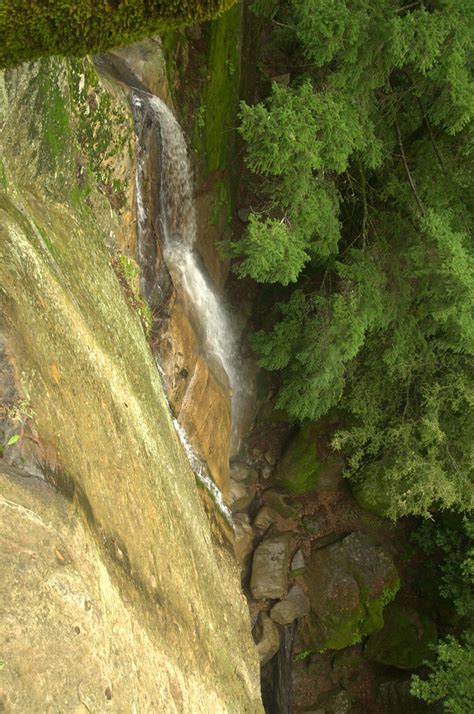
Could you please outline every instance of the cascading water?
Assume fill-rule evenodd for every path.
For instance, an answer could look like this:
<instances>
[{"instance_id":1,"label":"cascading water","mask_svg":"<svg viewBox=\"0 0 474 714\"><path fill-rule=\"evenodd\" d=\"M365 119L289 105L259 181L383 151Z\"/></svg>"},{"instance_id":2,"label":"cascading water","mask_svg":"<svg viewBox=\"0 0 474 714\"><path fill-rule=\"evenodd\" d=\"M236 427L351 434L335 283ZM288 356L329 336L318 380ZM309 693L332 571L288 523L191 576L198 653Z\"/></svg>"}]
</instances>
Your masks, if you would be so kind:
<instances>
[{"instance_id":1,"label":"cascading water","mask_svg":"<svg viewBox=\"0 0 474 714\"><path fill-rule=\"evenodd\" d=\"M232 412L234 418L238 402L238 374L236 368L237 340L228 315L206 276L195 246L197 234L196 219L186 142L180 127L172 113L160 99L146 92L137 90L132 92L131 99L137 128L150 121L159 134L160 163L159 208L158 222L162 240L163 257L174 284L181 297L185 299L188 310L199 333L203 351L216 376L229 385L232 397ZM155 237L148 235L146 201L143 193L144 171L144 149L138 138L138 161L136 179L138 238L138 257L142 272L142 292L148 299L159 290L159 286L153 284L153 279L147 281L147 268L156 253L154 246ZM207 474L204 465L194 453L182 426L174 419L175 428L192 467L198 479L210 493L218 508L228 521L232 522L231 514L224 502L221 492Z\"/></svg>"}]
</instances>

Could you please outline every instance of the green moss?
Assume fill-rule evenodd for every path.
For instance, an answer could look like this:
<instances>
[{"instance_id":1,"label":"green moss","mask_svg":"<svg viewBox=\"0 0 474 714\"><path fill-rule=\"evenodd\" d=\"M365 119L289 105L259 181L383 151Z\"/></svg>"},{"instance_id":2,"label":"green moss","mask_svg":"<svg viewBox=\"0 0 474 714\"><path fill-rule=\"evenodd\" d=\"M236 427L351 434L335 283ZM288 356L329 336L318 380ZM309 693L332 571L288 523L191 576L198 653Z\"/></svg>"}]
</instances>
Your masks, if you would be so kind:
<instances>
[{"instance_id":1,"label":"green moss","mask_svg":"<svg viewBox=\"0 0 474 714\"><path fill-rule=\"evenodd\" d=\"M390 504L385 493L382 489L375 491L369 484L373 482L365 481L351 483L351 489L354 497L358 504L364 509L379 516L384 516L389 512Z\"/></svg>"},{"instance_id":2,"label":"green moss","mask_svg":"<svg viewBox=\"0 0 474 714\"><path fill-rule=\"evenodd\" d=\"M58 169L63 174L70 164L71 156L71 130L69 120L70 106L69 97L61 81L60 75L55 73L59 65L54 61L45 61L40 64L37 77L38 87L38 112L42 117L42 131L45 141L42 142L43 158L51 168Z\"/></svg>"},{"instance_id":3,"label":"green moss","mask_svg":"<svg viewBox=\"0 0 474 714\"><path fill-rule=\"evenodd\" d=\"M394 602L386 611L384 628L369 638L366 649L366 653L369 658L383 664L407 670L417 669L426 661L431 661L434 657L434 646L437 641L436 626L430 618L412 608Z\"/></svg>"},{"instance_id":4,"label":"green moss","mask_svg":"<svg viewBox=\"0 0 474 714\"><path fill-rule=\"evenodd\" d=\"M315 427L310 423L301 428L296 437L289 445L278 467L275 477L277 483L291 493L303 493L312 490L316 487L323 465L318 459L317 454Z\"/></svg>"},{"instance_id":5,"label":"green moss","mask_svg":"<svg viewBox=\"0 0 474 714\"><path fill-rule=\"evenodd\" d=\"M28 0L2 0L0 7L0 67L6 67L48 55L82 56L105 51L114 47L123 46L168 29L194 23L214 17L231 6L236 0L169 0L163 3L157 3L153 0L131 0L127 2L113 3L108 0L79 0L73 3L61 0L45 3L32 2Z\"/></svg>"},{"instance_id":6,"label":"green moss","mask_svg":"<svg viewBox=\"0 0 474 714\"><path fill-rule=\"evenodd\" d=\"M211 225L216 225L222 222L223 225L227 225L230 222L232 214L232 198L228 181L219 180L215 182L213 189L213 203L211 212L208 219L208 223Z\"/></svg>"},{"instance_id":7,"label":"green moss","mask_svg":"<svg viewBox=\"0 0 474 714\"><path fill-rule=\"evenodd\" d=\"M203 162L203 173L207 175L215 171L226 169L229 165L233 150L234 132L239 96L240 74L240 48L242 8L240 1L218 19L210 23L207 83L201 96L201 105L212 109L205 114L204 121L197 115L194 121L193 144Z\"/></svg>"},{"instance_id":8,"label":"green moss","mask_svg":"<svg viewBox=\"0 0 474 714\"><path fill-rule=\"evenodd\" d=\"M138 264L131 258L125 255L120 254L114 264L119 281L124 289L129 303L137 312L140 318L146 336L150 338L153 324L153 316L149 306L141 295L139 283L140 271Z\"/></svg>"},{"instance_id":9,"label":"green moss","mask_svg":"<svg viewBox=\"0 0 474 714\"><path fill-rule=\"evenodd\" d=\"M8 186L8 185L5 168L2 160L0 160L0 189L5 190L7 190Z\"/></svg>"}]
</instances>

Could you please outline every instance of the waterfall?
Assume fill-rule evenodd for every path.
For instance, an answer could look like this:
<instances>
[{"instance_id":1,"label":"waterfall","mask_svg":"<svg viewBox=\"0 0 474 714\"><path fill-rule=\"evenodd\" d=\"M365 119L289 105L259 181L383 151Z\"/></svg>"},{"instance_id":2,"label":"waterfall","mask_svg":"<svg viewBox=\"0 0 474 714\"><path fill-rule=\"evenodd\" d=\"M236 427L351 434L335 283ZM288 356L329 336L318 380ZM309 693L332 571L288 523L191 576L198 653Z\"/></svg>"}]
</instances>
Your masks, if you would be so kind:
<instances>
[{"instance_id":1,"label":"waterfall","mask_svg":"<svg viewBox=\"0 0 474 714\"><path fill-rule=\"evenodd\" d=\"M130 96L137 129L150 124L157 133L160 158L160 185L152 187L158 192L159 210L155 223L159 223L163 254L167 269L180 295L185 301L199 335L205 356L218 377L230 386L232 398L232 409L234 413L236 402L237 372L235 368L237 348L237 340L227 312L212 287L196 250L197 226L190 169L185 138L173 114L160 99L144 91L134 90ZM144 171L146 147L142 145L137 130L137 160L136 183L138 258L141 270L141 290L150 302L158 292L164 293L163 288L158 284L150 267L155 268L156 251L155 246L156 238L149 224L144 193ZM208 474L205 466L195 454L184 430L177 420L172 420L189 462L198 480L210 494L219 510L232 526L232 515L225 503L222 494ZM158 364L162 380L164 374Z\"/></svg>"}]
</instances>

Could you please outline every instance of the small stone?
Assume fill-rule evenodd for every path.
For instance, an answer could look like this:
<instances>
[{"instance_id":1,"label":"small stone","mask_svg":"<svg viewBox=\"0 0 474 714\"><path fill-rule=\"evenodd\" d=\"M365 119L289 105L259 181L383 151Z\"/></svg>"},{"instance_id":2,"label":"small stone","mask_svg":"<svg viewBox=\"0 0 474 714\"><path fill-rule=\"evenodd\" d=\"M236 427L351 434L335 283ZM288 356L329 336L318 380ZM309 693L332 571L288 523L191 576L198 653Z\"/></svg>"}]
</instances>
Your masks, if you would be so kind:
<instances>
[{"instance_id":1,"label":"small stone","mask_svg":"<svg viewBox=\"0 0 474 714\"><path fill-rule=\"evenodd\" d=\"M303 516L302 521L304 528L308 531L313 534L317 534L321 529L321 523L320 519L314 516Z\"/></svg>"},{"instance_id":2,"label":"small stone","mask_svg":"<svg viewBox=\"0 0 474 714\"><path fill-rule=\"evenodd\" d=\"M274 489L266 489L262 495L262 499L264 503L274 509L278 514L284 518L297 518L301 512L302 506L301 504L292 500L291 497L281 493Z\"/></svg>"},{"instance_id":3,"label":"small stone","mask_svg":"<svg viewBox=\"0 0 474 714\"><path fill-rule=\"evenodd\" d=\"M273 509L268 506L264 505L257 513L254 519L253 525L255 529L261 532L265 532L278 518L278 514Z\"/></svg>"},{"instance_id":4,"label":"small stone","mask_svg":"<svg viewBox=\"0 0 474 714\"><path fill-rule=\"evenodd\" d=\"M284 74L283 74L271 77L271 80L282 86L288 86L290 82L291 77L291 73L286 73Z\"/></svg>"},{"instance_id":5,"label":"small stone","mask_svg":"<svg viewBox=\"0 0 474 714\"><path fill-rule=\"evenodd\" d=\"M237 214L239 219L244 223L248 223L249 221L249 216L251 211L250 208L246 207L241 207L243 208L238 209Z\"/></svg>"},{"instance_id":6,"label":"small stone","mask_svg":"<svg viewBox=\"0 0 474 714\"><path fill-rule=\"evenodd\" d=\"M237 482L231 479L230 487L230 507L232 512L235 513L241 511L245 511L250 505L256 493L256 485L254 484L249 486L244 482Z\"/></svg>"},{"instance_id":7,"label":"small stone","mask_svg":"<svg viewBox=\"0 0 474 714\"><path fill-rule=\"evenodd\" d=\"M255 483L258 476L256 470L247 464L243 462L231 462L230 467L230 478L234 481L238 482Z\"/></svg>"},{"instance_id":8,"label":"small stone","mask_svg":"<svg viewBox=\"0 0 474 714\"><path fill-rule=\"evenodd\" d=\"M265 452L264 457L267 463L271 466L275 466L277 462L277 459L273 453L269 451Z\"/></svg>"},{"instance_id":9,"label":"small stone","mask_svg":"<svg viewBox=\"0 0 474 714\"><path fill-rule=\"evenodd\" d=\"M262 666L268 662L278 651L280 644L280 634L278 628L270 619L266 613L261 612L253 629L252 633L256 646L260 662Z\"/></svg>"},{"instance_id":10,"label":"small stone","mask_svg":"<svg viewBox=\"0 0 474 714\"><path fill-rule=\"evenodd\" d=\"M268 480L271 476L273 472L273 470L271 466L267 465L261 469L260 474L262 479L264 480Z\"/></svg>"},{"instance_id":11,"label":"small stone","mask_svg":"<svg viewBox=\"0 0 474 714\"><path fill-rule=\"evenodd\" d=\"M298 574L302 574L305 569L305 563L303 554L301 549L298 549L293 557L291 561L291 566L290 570L292 575Z\"/></svg>"},{"instance_id":12,"label":"small stone","mask_svg":"<svg viewBox=\"0 0 474 714\"><path fill-rule=\"evenodd\" d=\"M282 600L273 607L270 612L271 619L281 625L288 625L296 619L304 616L309 613L310 607L309 599L304 591L299 585L295 585L290 590L286 599Z\"/></svg>"}]
</instances>

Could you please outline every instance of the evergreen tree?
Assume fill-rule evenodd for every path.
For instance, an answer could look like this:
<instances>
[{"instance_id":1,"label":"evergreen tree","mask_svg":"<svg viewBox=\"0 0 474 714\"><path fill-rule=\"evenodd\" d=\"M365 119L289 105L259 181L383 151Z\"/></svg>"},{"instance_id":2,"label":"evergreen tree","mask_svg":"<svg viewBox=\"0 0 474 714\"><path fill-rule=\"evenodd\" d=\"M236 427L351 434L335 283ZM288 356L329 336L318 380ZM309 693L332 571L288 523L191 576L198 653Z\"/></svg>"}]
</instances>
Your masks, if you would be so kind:
<instances>
[{"instance_id":1,"label":"evergreen tree","mask_svg":"<svg viewBox=\"0 0 474 714\"><path fill-rule=\"evenodd\" d=\"M254 345L263 367L282 372L278 403L295 420L316 419L337 408L344 426L334 435L334 445L347 456L348 475L371 490L384 491L392 518L409 513L426 514L434 507L469 509L473 507L474 421L474 259L470 234L472 230L472 115L474 111L472 60L474 5L468 0L434 0L410 3L394 0L291 0L279 3L255 2L256 12L267 12L273 23L273 47L285 53L293 79L287 88L274 83L268 99L254 106L242 105L240 131L246 142L246 162L255 179L260 198L243 239L228 247L238 273L265 283L292 285L275 309L273 326L254 335Z\"/></svg>"}]
</instances>

